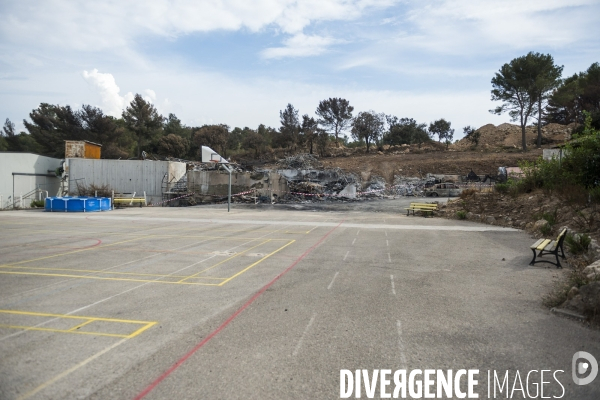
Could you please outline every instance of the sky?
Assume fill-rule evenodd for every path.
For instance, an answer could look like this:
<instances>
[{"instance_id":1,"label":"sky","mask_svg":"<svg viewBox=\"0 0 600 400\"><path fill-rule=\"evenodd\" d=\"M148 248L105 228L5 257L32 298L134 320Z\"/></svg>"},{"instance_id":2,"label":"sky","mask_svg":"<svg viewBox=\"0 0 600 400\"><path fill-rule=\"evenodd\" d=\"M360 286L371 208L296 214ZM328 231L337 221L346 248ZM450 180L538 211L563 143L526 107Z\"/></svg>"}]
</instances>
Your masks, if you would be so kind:
<instances>
[{"instance_id":1,"label":"sky","mask_svg":"<svg viewBox=\"0 0 600 400\"><path fill-rule=\"evenodd\" d=\"M427 124L443 117L456 129L455 138L462 136L462 127L509 122L508 115L496 116L487 111L498 105L491 101L491 79L503 64L530 51L553 55L556 65L564 65L563 77L586 70L593 62L600 62L600 0L497 0L493 1L435 0L170 0L120 1L4 0L0 1L0 119L10 118L21 131L24 119L43 102L80 108L84 103L99 107L107 114L118 117L137 92L153 103L164 117L173 112L185 125L224 124L234 127L279 126L279 113L289 102L302 114L313 116L319 102L330 97L345 97L355 109L354 114L367 110L414 119Z\"/></svg>"}]
</instances>

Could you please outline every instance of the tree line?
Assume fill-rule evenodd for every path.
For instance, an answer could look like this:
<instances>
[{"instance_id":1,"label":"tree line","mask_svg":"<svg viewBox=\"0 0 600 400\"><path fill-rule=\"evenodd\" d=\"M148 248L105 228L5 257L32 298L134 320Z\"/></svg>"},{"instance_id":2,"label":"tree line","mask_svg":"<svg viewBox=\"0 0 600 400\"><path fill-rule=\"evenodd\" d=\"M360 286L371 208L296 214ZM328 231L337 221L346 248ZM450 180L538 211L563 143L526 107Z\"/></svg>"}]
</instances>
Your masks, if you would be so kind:
<instances>
[{"instance_id":1,"label":"tree line","mask_svg":"<svg viewBox=\"0 0 600 400\"><path fill-rule=\"evenodd\" d=\"M452 141L454 131L448 121L441 119L430 124L420 124L411 118L401 118L372 111L361 112L353 116L354 107L344 98L328 98L319 103L314 116L306 114L300 116L299 110L289 103L280 113L280 126L275 128L260 124L256 129L236 127L232 129L223 123L193 127L184 125L176 115L171 113L166 118L159 114L153 104L137 94L118 119L107 115L99 108L84 104L79 111L71 107L43 103L29 114L29 120L22 121L27 131L16 134L14 124L7 118L0 139L0 150L31 152L58 158L64 157L64 140L86 140L102 145L102 157L116 159L140 158L143 152L157 155L186 159L198 159L200 146L206 145L216 150L225 157L242 152L251 152L256 158L269 148L296 151L300 150L325 155L329 146L349 145L346 132L355 140L354 146L366 146L368 152L373 146L411 144L420 145L435 138L448 144Z\"/></svg>"}]
</instances>

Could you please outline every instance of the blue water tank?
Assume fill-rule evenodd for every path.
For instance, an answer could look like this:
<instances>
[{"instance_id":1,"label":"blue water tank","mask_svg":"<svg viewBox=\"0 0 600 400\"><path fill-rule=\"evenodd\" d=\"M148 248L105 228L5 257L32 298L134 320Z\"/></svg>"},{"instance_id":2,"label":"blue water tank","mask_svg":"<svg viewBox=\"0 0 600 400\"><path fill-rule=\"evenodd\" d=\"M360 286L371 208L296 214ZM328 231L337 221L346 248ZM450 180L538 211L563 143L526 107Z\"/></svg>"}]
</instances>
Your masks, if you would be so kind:
<instances>
[{"instance_id":1,"label":"blue water tank","mask_svg":"<svg viewBox=\"0 0 600 400\"><path fill-rule=\"evenodd\" d=\"M111 210L111 198L95 197L47 197L45 200L45 210L52 212L88 212L107 211Z\"/></svg>"}]
</instances>

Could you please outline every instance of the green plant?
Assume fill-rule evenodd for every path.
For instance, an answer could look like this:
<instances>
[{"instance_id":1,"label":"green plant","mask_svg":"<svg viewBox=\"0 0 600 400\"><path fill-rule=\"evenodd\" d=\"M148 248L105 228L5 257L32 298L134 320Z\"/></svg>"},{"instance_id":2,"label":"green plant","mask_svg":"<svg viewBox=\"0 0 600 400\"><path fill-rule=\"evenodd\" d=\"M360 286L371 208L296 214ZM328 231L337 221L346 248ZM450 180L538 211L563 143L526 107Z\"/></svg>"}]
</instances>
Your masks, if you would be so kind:
<instances>
[{"instance_id":1,"label":"green plant","mask_svg":"<svg viewBox=\"0 0 600 400\"><path fill-rule=\"evenodd\" d=\"M545 224L540 228L540 232L545 236L547 236L551 234L552 230L552 226L549 224Z\"/></svg>"},{"instance_id":2,"label":"green plant","mask_svg":"<svg viewBox=\"0 0 600 400\"><path fill-rule=\"evenodd\" d=\"M30 204L30 207L34 208L35 207L44 207L45 203L45 201L43 200L32 200Z\"/></svg>"},{"instance_id":3,"label":"green plant","mask_svg":"<svg viewBox=\"0 0 600 400\"><path fill-rule=\"evenodd\" d=\"M498 183L494 185L495 190L499 193L504 194L508 193L511 185L508 181L504 183Z\"/></svg>"},{"instance_id":4,"label":"green plant","mask_svg":"<svg viewBox=\"0 0 600 400\"><path fill-rule=\"evenodd\" d=\"M534 219L537 220L542 219L546 220L551 227L555 225L557 222L558 216L558 212L556 208L554 212L547 212L537 213L533 215Z\"/></svg>"},{"instance_id":5,"label":"green plant","mask_svg":"<svg viewBox=\"0 0 600 400\"><path fill-rule=\"evenodd\" d=\"M462 220L466 219L467 215L467 212L463 210L460 210L459 212L458 210L456 214L458 219Z\"/></svg>"},{"instance_id":6,"label":"green plant","mask_svg":"<svg viewBox=\"0 0 600 400\"><path fill-rule=\"evenodd\" d=\"M591 242L591 237L585 234L568 234L565 238L565 242L567 246L570 253L575 255L585 253L588 249Z\"/></svg>"}]
</instances>

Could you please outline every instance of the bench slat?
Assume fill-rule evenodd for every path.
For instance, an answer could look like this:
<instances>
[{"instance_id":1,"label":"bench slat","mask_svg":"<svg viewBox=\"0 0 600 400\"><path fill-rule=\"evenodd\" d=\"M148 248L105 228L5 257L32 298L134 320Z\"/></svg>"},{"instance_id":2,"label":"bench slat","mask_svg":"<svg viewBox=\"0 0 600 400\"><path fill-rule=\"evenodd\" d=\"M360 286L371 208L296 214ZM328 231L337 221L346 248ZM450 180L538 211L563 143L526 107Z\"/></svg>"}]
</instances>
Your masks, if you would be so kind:
<instances>
[{"instance_id":1,"label":"bench slat","mask_svg":"<svg viewBox=\"0 0 600 400\"><path fill-rule=\"evenodd\" d=\"M540 250L544 250L547 245L553 240L549 239L544 239L544 241L535 249Z\"/></svg>"},{"instance_id":2,"label":"bench slat","mask_svg":"<svg viewBox=\"0 0 600 400\"><path fill-rule=\"evenodd\" d=\"M537 248L545 239L541 238L543 239L540 239L534 243L534 244L529 247L533 249L537 249Z\"/></svg>"}]
</instances>

